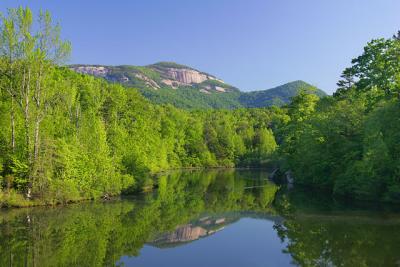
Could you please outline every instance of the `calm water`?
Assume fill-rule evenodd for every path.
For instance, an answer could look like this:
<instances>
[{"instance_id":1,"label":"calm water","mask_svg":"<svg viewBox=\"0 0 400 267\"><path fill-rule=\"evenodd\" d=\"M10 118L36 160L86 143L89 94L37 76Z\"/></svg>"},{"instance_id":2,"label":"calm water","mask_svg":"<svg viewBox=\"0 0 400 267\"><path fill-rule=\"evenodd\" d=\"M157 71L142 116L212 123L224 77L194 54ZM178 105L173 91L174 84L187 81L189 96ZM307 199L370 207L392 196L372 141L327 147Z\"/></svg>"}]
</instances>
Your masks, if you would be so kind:
<instances>
[{"instance_id":1,"label":"calm water","mask_svg":"<svg viewBox=\"0 0 400 267\"><path fill-rule=\"evenodd\" d=\"M396 207L357 206L338 202L315 193L296 190L286 192L267 181L267 173L259 171L214 170L205 172L199 171L167 174L159 177L159 189L154 193L107 202L86 203L54 208L40 208L0 211L0 266L196 266L400 266L400 211L396 211Z\"/></svg>"}]
</instances>

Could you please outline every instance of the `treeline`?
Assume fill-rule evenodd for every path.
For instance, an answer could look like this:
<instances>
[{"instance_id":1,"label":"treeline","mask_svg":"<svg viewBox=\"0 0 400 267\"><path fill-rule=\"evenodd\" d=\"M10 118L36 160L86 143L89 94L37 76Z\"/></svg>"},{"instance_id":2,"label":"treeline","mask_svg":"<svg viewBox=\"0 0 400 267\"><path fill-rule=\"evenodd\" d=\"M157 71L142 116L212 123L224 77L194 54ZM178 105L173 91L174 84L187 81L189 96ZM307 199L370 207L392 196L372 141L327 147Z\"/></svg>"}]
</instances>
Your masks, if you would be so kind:
<instances>
[{"instance_id":1,"label":"treeline","mask_svg":"<svg viewBox=\"0 0 400 267\"><path fill-rule=\"evenodd\" d=\"M275 133L281 142L279 150L287 165L286 168L291 170L297 183L324 189L336 195L360 199L391 201L400 202L400 47L400 33L392 38L372 40L365 48L362 55L352 60L352 65L343 72L342 78L338 83L339 88L333 97L327 97L320 100L313 95L299 94L286 109L291 121L284 125Z\"/></svg>"},{"instance_id":2,"label":"treeline","mask_svg":"<svg viewBox=\"0 0 400 267\"><path fill-rule=\"evenodd\" d=\"M152 186L152 180L147 178L145 174L168 169L187 167L208 167L259 166L266 163L277 146L270 125L273 119L272 111L262 109L226 111L222 110L190 112L177 109L170 105L161 106L152 104L135 91L91 77L75 73L58 65L68 56L70 43L60 40L59 27L53 24L49 13L40 13L38 23L34 22L30 9L17 8L9 10L8 16L4 17L1 25L0 98L0 171L2 191L0 201L4 205L32 205L36 201L54 203L118 194L123 191Z\"/></svg>"},{"instance_id":3,"label":"treeline","mask_svg":"<svg viewBox=\"0 0 400 267\"><path fill-rule=\"evenodd\" d=\"M38 21L34 22L30 9L9 9L8 15L2 18L0 33L0 154L0 205L28 205L40 203L57 203L117 194L126 191L153 187L153 180L146 175L169 169L192 167L264 167L273 159L279 158L282 168L292 172L296 183L323 189L334 194L352 198L391 201L400 201L400 47L399 34L389 39L372 40L365 48L363 54L352 61L352 66L344 71L334 96L321 98L303 91L288 106L254 109L185 111L169 105L153 105L134 89L127 89L103 80L75 73L60 66L70 52L70 44L60 38L60 28L52 22L49 13L40 12Z\"/></svg>"}]
</instances>

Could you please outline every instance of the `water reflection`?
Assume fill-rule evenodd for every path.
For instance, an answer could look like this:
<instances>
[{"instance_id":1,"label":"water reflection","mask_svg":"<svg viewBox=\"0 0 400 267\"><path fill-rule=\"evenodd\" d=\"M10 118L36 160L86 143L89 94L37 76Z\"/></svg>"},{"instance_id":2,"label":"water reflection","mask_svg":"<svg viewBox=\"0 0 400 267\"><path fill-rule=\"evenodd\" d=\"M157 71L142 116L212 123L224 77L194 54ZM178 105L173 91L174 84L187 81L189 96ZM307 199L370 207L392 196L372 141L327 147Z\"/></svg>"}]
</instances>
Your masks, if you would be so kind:
<instances>
[{"instance_id":1,"label":"water reflection","mask_svg":"<svg viewBox=\"0 0 400 267\"><path fill-rule=\"evenodd\" d=\"M211 235L219 231L224 229L224 225L229 222L225 217L211 218L208 215L207 217L203 217L196 221L185 225L179 226L172 232L168 233L162 233L151 242L151 244L160 248L178 245Z\"/></svg>"},{"instance_id":2,"label":"water reflection","mask_svg":"<svg viewBox=\"0 0 400 267\"><path fill-rule=\"evenodd\" d=\"M323 195L313 194L306 191L297 190L288 194L278 194L274 207L284 218L284 222L274 226L281 240L288 242L284 252L290 254L293 258L294 262L301 266L400 266L400 256L399 252L400 246L400 215L398 206L380 206L370 203L350 203L335 201Z\"/></svg>"},{"instance_id":3,"label":"water reflection","mask_svg":"<svg viewBox=\"0 0 400 267\"><path fill-rule=\"evenodd\" d=\"M158 177L159 188L156 193L109 202L86 203L56 208L40 208L0 211L0 266L113 266L117 265L164 266L261 266L281 266L290 265L313 266L395 266L399 264L400 216L396 210L383 211L375 207L372 211L369 207L349 208L349 204L336 202L309 192L294 191L287 193L268 181L266 173L261 171L214 170L205 172L199 171L166 174Z\"/></svg>"}]
</instances>

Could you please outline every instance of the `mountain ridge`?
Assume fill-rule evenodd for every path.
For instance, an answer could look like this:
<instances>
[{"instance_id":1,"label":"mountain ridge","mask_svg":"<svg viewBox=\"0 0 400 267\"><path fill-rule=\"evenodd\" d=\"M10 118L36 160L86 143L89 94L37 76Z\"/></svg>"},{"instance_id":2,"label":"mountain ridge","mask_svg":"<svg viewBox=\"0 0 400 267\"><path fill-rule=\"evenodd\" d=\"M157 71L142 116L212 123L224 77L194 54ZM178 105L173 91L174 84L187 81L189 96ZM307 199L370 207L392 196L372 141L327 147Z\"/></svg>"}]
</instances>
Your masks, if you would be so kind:
<instances>
[{"instance_id":1,"label":"mountain ridge","mask_svg":"<svg viewBox=\"0 0 400 267\"><path fill-rule=\"evenodd\" d=\"M241 108L266 107L275 105L279 106L289 103L291 98L296 95L303 89L322 97L326 95L325 92L305 82L300 80L287 83L270 89L254 91L243 91L227 83L213 75L196 69L191 67L173 62L160 62L144 66L122 65L115 66L101 65L74 64L67 67L77 72L103 78L111 82L116 82L128 87L133 87L140 91L142 95L154 102L160 104L172 104L177 107L187 109L220 108Z\"/></svg>"},{"instance_id":2,"label":"mountain ridge","mask_svg":"<svg viewBox=\"0 0 400 267\"><path fill-rule=\"evenodd\" d=\"M310 93L313 93L320 97L323 97L327 95L324 91L308 83L301 80L298 80L290 82L271 88L262 90L248 91L241 95L240 100L243 105L248 106L246 105L248 102L249 107L260 107L276 105L279 106L290 102L291 98L292 97L298 94L301 90L305 90Z\"/></svg>"}]
</instances>

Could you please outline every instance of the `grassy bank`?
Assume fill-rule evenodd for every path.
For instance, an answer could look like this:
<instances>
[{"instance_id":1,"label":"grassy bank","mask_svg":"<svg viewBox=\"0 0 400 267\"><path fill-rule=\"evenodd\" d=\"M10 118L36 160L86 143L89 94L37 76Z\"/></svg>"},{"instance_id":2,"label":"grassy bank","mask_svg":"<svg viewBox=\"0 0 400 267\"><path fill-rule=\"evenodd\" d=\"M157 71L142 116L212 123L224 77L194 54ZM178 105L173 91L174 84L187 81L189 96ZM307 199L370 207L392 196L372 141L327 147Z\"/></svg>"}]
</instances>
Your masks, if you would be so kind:
<instances>
[{"instance_id":1,"label":"grassy bank","mask_svg":"<svg viewBox=\"0 0 400 267\"><path fill-rule=\"evenodd\" d=\"M31 199L27 199L24 194L19 193L14 190L10 190L9 192L0 191L0 208L20 208L40 206L54 206L75 203L88 200L92 200L95 198L87 198L83 197L79 198L67 199L59 200L61 199L43 198L38 197Z\"/></svg>"}]
</instances>

